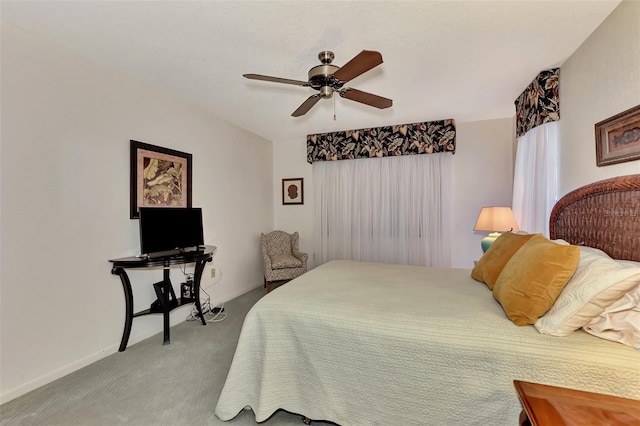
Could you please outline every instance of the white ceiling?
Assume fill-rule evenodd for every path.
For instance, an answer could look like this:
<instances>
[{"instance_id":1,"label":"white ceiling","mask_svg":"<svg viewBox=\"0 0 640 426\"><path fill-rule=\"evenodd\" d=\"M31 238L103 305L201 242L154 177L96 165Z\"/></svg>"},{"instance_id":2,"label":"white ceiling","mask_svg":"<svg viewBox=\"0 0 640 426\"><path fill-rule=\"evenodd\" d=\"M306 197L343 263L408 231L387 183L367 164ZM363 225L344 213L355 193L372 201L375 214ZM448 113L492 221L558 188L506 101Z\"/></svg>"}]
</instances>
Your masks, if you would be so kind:
<instances>
[{"instance_id":1,"label":"white ceiling","mask_svg":"<svg viewBox=\"0 0 640 426\"><path fill-rule=\"evenodd\" d=\"M559 65L569 57L621 1L617 0L585 1L574 0L552 1L531 0L491 1L128 1L1 1L0 14L2 20L116 69L176 97L187 100L243 128L276 142L302 139L312 133L452 118L459 122L511 117L515 113L513 101L541 70ZM334 96L337 120L333 120L334 100L322 100L303 117L294 118L289 115L315 90L309 88L243 79L242 73L255 73L306 81L309 68L318 64L317 54L324 49L335 52L334 65L343 65L363 49L381 51L385 63L349 82L347 86L390 98L395 102L390 109L380 110Z\"/></svg>"}]
</instances>

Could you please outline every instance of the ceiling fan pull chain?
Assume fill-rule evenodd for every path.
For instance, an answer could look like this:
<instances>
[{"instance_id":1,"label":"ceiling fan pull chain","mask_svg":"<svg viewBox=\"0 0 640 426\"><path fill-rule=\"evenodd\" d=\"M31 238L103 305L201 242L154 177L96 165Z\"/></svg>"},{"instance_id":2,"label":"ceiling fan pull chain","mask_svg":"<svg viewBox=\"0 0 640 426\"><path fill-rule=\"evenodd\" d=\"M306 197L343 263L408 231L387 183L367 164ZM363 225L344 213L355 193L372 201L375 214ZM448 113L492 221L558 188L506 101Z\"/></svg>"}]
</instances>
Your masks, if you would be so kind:
<instances>
[{"instance_id":1,"label":"ceiling fan pull chain","mask_svg":"<svg viewBox=\"0 0 640 426\"><path fill-rule=\"evenodd\" d=\"M335 101L335 95L333 98L333 110L334 108L333 120L336 121L336 114L335 107L336 109L335 104L336 106Z\"/></svg>"}]
</instances>

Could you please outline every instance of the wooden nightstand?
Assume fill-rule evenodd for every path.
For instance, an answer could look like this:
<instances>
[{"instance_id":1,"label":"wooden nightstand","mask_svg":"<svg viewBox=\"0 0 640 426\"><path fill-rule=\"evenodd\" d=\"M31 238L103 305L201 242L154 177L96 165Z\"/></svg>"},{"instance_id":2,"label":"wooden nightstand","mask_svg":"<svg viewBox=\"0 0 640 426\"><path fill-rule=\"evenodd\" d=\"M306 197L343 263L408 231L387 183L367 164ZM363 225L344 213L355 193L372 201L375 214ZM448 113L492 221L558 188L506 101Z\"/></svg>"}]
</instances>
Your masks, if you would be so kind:
<instances>
[{"instance_id":1,"label":"wooden nightstand","mask_svg":"<svg viewBox=\"0 0 640 426\"><path fill-rule=\"evenodd\" d=\"M575 425L640 426L640 400L636 400L552 386L514 380L514 384L524 409L520 417L520 426L552 426Z\"/></svg>"}]
</instances>

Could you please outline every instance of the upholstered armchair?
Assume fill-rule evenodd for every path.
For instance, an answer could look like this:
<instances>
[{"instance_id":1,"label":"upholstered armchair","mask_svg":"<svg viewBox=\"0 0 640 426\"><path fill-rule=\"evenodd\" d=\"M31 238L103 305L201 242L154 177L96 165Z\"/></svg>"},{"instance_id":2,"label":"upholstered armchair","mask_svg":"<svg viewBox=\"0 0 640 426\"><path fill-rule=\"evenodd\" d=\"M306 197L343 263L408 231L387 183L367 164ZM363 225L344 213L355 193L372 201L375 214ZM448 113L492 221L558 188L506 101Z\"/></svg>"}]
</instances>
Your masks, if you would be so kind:
<instances>
[{"instance_id":1,"label":"upholstered armchair","mask_svg":"<svg viewBox=\"0 0 640 426\"><path fill-rule=\"evenodd\" d=\"M307 266L308 254L299 251L299 236L298 232L290 234L280 230L276 230L266 234L262 233L261 238L262 253L264 265L264 276L265 286L270 293L272 281L290 280L304 274L307 270Z\"/></svg>"}]
</instances>

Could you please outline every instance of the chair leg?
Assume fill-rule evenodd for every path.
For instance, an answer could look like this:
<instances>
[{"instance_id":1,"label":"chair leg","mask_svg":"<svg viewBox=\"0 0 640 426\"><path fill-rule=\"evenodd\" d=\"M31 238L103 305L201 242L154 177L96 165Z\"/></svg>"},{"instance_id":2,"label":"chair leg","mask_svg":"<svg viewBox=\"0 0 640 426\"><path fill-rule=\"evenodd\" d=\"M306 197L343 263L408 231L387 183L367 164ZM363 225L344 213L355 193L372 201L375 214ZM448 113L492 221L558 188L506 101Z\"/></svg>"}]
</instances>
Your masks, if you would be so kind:
<instances>
[{"instance_id":1,"label":"chair leg","mask_svg":"<svg viewBox=\"0 0 640 426\"><path fill-rule=\"evenodd\" d=\"M266 281L267 290L268 294L271 290L271 281Z\"/></svg>"},{"instance_id":2,"label":"chair leg","mask_svg":"<svg viewBox=\"0 0 640 426\"><path fill-rule=\"evenodd\" d=\"M264 288L268 287L267 286L266 282L267 284L266 277L263 278L264 282Z\"/></svg>"}]
</instances>

